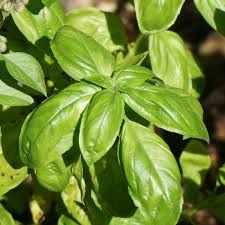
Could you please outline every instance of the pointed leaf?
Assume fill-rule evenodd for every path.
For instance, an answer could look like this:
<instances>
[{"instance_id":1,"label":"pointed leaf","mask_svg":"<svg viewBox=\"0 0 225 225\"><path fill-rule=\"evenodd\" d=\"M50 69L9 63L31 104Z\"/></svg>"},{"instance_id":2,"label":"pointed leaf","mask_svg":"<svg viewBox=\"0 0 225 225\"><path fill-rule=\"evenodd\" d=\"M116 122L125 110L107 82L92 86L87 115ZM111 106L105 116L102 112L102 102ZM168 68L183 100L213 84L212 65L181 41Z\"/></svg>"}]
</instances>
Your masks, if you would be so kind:
<instances>
[{"instance_id":1,"label":"pointed leaf","mask_svg":"<svg viewBox=\"0 0 225 225\"><path fill-rule=\"evenodd\" d=\"M147 120L159 127L169 131L178 133L187 137L193 137L202 139L209 142L209 138L207 130L202 120L202 109L200 104L196 98L183 94L180 90L164 87L156 86L145 84L138 87L134 88L123 87L123 92L126 92L123 96L126 103L136 112L142 116Z\"/></svg>"},{"instance_id":2,"label":"pointed leaf","mask_svg":"<svg viewBox=\"0 0 225 225\"><path fill-rule=\"evenodd\" d=\"M142 33L155 33L160 32L164 30L167 30L175 21L177 17L181 10L181 8L184 2L184 0L168 0L164 1L154 0L134 0L134 3L139 27Z\"/></svg>"},{"instance_id":3,"label":"pointed leaf","mask_svg":"<svg viewBox=\"0 0 225 225\"><path fill-rule=\"evenodd\" d=\"M191 140L187 145L183 151L180 158L180 164L182 169L184 180L184 188L185 192L184 193L187 201L194 202L197 200L198 191L205 180L207 173L210 168L211 162L210 157L208 153L202 143L196 140Z\"/></svg>"},{"instance_id":4,"label":"pointed leaf","mask_svg":"<svg viewBox=\"0 0 225 225\"><path fill-rule=\"evenodd\" d=\"M114 69L115 60L113 56L103 47L92 38L78 30L69 26L64 26L58 30L54 39L51 44L51 48L58 62L62 68L68 75L77 80L96 74L100 74L108 76L112 76L111 75Z\"/></svg>"},{"instance_id":5,"label":"pointed leaf","mask_svg":"<svg viewBox=\"0 0 225 225\"><path fill-rule=\"evenodd\" d=\"M85 33L93 38L100 44L111 52L118 50L123 48L123 45L127 44L128 40L126 35L125 30L119 16L113 14L108 12L103 12L95 8L81 8L72 11L67 14L65 23Z\"/></svg>"},{"instance_id":6,"label":"pointed leaf","mask_svg":"<svg viewBox=\"0 0 225 225\"><path fill-rule=\"evenodd\" d=\"M21 92L7 85L0 80L0 105L17 106L25 106L29 105L33 103L33 101L32 97Z\"/></svg>"},{"instance_id":7,"label":"pointed leaf","mask_svg":"<svg viewBox=\"0 0 225 225\"><path fill-rule=\"evenodd\" d=\"M163 142L163 140L149 129L131 121L126 121L123 129L122 140L122 160L129 187L129 192L142 217L142 220L146 222L141 224L159 224L176 225L182 210L182 192L180 184L180 175L178 166L174 157L170 151L168 146Z\"/></svg>"},{"instance_id":8,"label":"pointed leaf","mask_svg":"<svg viewBox=\"0 0 225 225\"><path fill-rule=\"evenodd\" d=\"M58 94L50 98L38 107L26 120L23 126L20 136L20 152L21 158L25 165L32 168L37 167L43 163L47 163L57 158L69 149L73 144L73 137L75 129L81 114L86 107L92 97L93 94L100 90L100 89L94 86L83 83L78 84L74 84L65 89Z\"/></svg>"},{"instance_id":9,"label":"pointed leaf","mask_svg":"<svg viewBox=\"0 0 225 225\"><path fill-rule=\"evenodd\" d=\"M37 60L32 56L26 53L18 52L17 53L13 53L5 54L4 56L6 64L7 69L11 76L15 78L18 81L42 93L46 96L47 95L46 90L46 88L44 78L44 74L42 70L41 66Z\"/></svg>"},{"instance_id":10,"label":"pointed leaf","mask_svg":"<svg viewBox=\"0 0 225 225\"><path fill-rule=\"evenodd\" d=\"M111 90L105 90L95 95L89 106L86 111L82 119L81 126L79 141L82 154L85 160L88 164L92 164L99 160L103 156L104 156L114 143L119 132L121 124L123 119L124 111L124 106L123 101L119 93Z\"/></svg>"},{"instance_id":11,"label":"pointed leaf","mask_svg":"<svg viewBox=\"0 0 225 225\"><path fill-rule=\"evenodd\" d=\"M225 34L225 7L224 0L208 0L204 1L198 0L194 0L195 4L199 11L207 22L216 30L222 33L223 34Z\"/></svg>"},{"instance_id":12,"label":"pointed leaf","mask_svg":"<svg viewBox=\"0 0 225 225\"><path fill-rule=\"evenodd\" d=\"M1 225L16 225L15 220L14 222L13 218L9 212L0 204L0 211Z\"/></svg>"}]
</instances>

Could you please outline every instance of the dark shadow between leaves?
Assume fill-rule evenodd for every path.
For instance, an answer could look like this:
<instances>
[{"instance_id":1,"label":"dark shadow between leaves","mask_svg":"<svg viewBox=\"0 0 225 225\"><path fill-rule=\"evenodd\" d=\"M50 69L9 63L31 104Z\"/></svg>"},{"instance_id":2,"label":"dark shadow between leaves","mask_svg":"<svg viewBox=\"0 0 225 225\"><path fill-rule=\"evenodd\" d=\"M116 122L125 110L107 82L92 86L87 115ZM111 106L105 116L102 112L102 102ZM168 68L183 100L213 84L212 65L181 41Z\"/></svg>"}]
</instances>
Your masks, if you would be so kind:
<instances>
[{"instance_id":1,"label":"dark shadow between leaves","mask_svg":"<svg viewBox=\"0 0 225 225\"><path fill-rule=\"evenodd\" d=\"M216 24L217 29L221 34L225 35L225 12L217 8L215 11L214 16L214 20Z\"/></svg>"}]
</instances>

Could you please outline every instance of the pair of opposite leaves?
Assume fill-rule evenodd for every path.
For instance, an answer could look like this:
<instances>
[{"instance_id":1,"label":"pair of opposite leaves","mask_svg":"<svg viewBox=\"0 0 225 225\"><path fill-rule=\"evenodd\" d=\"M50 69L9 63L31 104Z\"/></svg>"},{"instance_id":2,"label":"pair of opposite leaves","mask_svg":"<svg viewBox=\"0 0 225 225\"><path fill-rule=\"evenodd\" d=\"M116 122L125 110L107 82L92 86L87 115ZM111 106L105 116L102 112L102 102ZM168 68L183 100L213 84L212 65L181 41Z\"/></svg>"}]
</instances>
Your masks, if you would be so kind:
<instances>
[{"instance_id":1,"label":"pair of opposite leaves","mask_svg":"<svg viewBox=\"0 0 225 225\"><path fill-rule=\"evenodd\" d=\"M65 72L76 80L85 80L93 84L88 84L84 82L73 84L45 102L32 113L28 117L24 123L20 138L20 151L23 162L29 167L35 169L37 175L44 183L42 175L49 167L53 161L63 163L62 156L73 144L73 137L76 126L83 112L80 130L80 144L81 152L87 164L91 165L101 158L112 146L120 132L120 127L124 118L124 102L136 112L152 123L167 130L191 137L201 138L208 141L208 135L202 120L202 108L196 99L176 89L151 85L144 82L151 79L152 75L151 71L146 68L134 65L123 67L115 71L115 59L110 53L90 37L69 26L63 26L57 33L51 45L54 55ZM126 120L123 130L122 139L122 150L124 167L129 186L129 192L138 210L134 217L127 219L114 218L111 222L121 220L125 223L136 224L144 224L149 220L154 220L158 223L175 224L181 211L181 196L179 171L175 161L168 148L159 137L152 133L149 129L130 121ZM61 190L65 187L65 183L56 187ZM165 213L171 215L164 218ZM158 215L152 215L158 210ZM163 205L162 210L157 208ZM149 198L156 199L153 201Z\"/></svg>"}]
</instances>

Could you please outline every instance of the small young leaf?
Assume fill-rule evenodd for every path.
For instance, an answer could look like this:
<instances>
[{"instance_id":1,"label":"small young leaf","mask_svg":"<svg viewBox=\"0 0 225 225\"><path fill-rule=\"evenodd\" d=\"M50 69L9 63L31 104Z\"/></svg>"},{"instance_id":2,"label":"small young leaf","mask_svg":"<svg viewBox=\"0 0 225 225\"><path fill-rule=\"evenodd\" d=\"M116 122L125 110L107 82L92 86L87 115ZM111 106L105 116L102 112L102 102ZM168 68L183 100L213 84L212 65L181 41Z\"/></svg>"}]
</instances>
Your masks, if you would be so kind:
<instances>
[{"instance_id":1,"label":"small young leaf","mask_svg":"<svg viewBox=\"0 0 225 225\"><path fill-rule=\"evenodd\" d=\"M115 86L118 90L120 86L127 85L131 87L134 87L145 82L146 80L150 80L154 75L152 71L149 69L141 66L134 65L130 66L124 67L114 72L113 78L115 83Z\"/></svg>"},{"instance_id":2,"label":"small young leaf","mask_svg":"<svg viewBox=\"0 0 225 225\"><path fill-rule=\"evenodd\" d=\"M25 106L29 105L33 103L33 101L32 97L21 92L7 85L0 80L0 105L17 106Z\"/></svg>"},{"instance_id":3,"label":"small young leaf","mask_svg":"<svg viewBox=\"0 0 225 225\"><path fill-rule=\"evenodd\" d=\"M111 52L118 50L123 48L123 45L127 44L128 40L122 23L119 17L111 13L101 11L95 8L81 8L70 12L67 14L65 23L85 33L93 38L100 44Z\"/></svg>"},{"instance_id":4,"label":"small young leaf","mask_svg":"<svg viewBox=\"0 0 225 225\"><path fill-rule=\"evenodd\" d=\"M124 85L124 86L120 88L124 93L123 96L125 101L134 111L142 116L147 120L151 122L157 126L166 130L173 132L189 137L199 138L204 140L208 142L209 138L207 130L202 120L202 109L200 104L196 98L183 94L179 89L175 89L164 87L156 86L145 84L135 88L130 88Z\"/></svg>"},{"instance_id":5,"label":"small young leaf","mask_svg":"<svg viewBox=\"0 0 225 225\"><path fill-rule=\"evenodd\" d=\"M76 80L79 80L86 77L97 74L101 74L107 76L111 76L114 69L115 64L115 60L112 54L109 52L92 38L80 31L67 25L60 28L56 34L54 39L51 44L51 48L58 62L64 71L70 76Z\"/></svg>"},{"instance_id":6,"label":"small young leaf","mask_svg":"<svg viewBox=\"0 0 225 225\"><path fill-rule=\"evenodd\" d=\"M187 93L192 93L192 78L196 80L198 78L203 76L203 74L199 67L195 61L190 51L186 48L184 43L182 39L174 32L170 31L166 31L155 35L151 35L149 41L149 49L152 68L153 72L160 78L168 85L172 87L183 89Z\"/></svg>"},{"instance_id":7,"label":"small young leaf","mask_svg":"<svg viewBox=\"0 0 225 225\"><path fill-rule=\"evenodd\" d=\"M116 70L118 70L124 67L126 67L134 65L140 65L147 56L149 53L147 50L146 52L133 56L128 57L122 60L117 61L116 64Z\"/></svg>"},{"instance_id":8,"label":"small young leaf","mask_svg":"<svg viewBox=\"0 0 225 225\"><path fill-rule=\"evenodd\" d=\"M47 95L46 90L45 82L44 79L44 75L41 66L37 60L29 54L17 52L18 53L13 53L5 54L4 56L7 69L11 76L15 78L18 81L42 93L46 96Z\"/></svg>"},{"instance_id":9,"label":"small young leaf","mask_svg":"<svg viewBox=\"0 0 225 225\"><path fill-rule=\"evenodd\" d=\"M100 75L96 75L98 74L94 75L93 75L89 77L86 77L84 80L88 81L94 84L104 88L111 88L113 87L113 83L111 78L106 76Z\"/></svg>"},{"instance_id":10,"label":"small young leaf","mask_svg":"<svg viewBox=\"0 0 225 225\"><path fill-rule=\"evenodd\" d=\"M101 89L95 86L82 83L78 84L74 84L63 90L58 94L52 97L39 106L26 120L22 128L20 136L20 152L21 158L25 165L32 168L38 167L38 166L52 161L65 152L73 145L73 137L75 129L81 114L86 107L93 95L94 94Z\"/></svg>"},{"instance_id":11,"label":"small young leaf","mask_svg":"<svg viewBox=\"0 0 225 225\"><path fill-rule=\"evenodd\" d=\"M223 34L225 34L225 7L224 0L208 0L204 1L198 0L194 0L195 4L199 11L208 23L216 30L222 33Z\"/></svg>"},{"instance_id":12,"label":"small young leaf","mask_svg":"<svg viewBox=\"0 0 225 225\"><path fill-rule=\"evenodd\" d=\"M122 161L129 187L129 192L142 217L143 224L157 224L176 225L182 210L182 192L180 184L180 175L178 166L174 157L170 151L168 146L163 142L163 140L149 129L138 124L137 123L126 120L123 130L122 139Z\"/></svg>"},{"instance_id":13,"label":"small young leaf","mask_svg":"<svg viewBox=\"0 0 225 225\"><path fill-rule=\"evenodd\" d=\"M89 106L86 110L85 114L82 119L81 126L79 141L82 154L85 160L88 164L92 164L99 160L103 156L107 153L114 143L119 133L124 114L124 106L123 101L119 93L112 90L105 90L96 94L92 100Z\"/></svg>"},{"instance_id":14,"label":"small young leaf","mask_svg":"<svg viewBox=\"0 0 225 225\"><path fill-rule=\"evenodd\" d=\"M218 175L218 180L220 183L221 184L225 186L225 164L224 164L219 168Z\"/></svg>"},{"instance_id":15,"label":"small young leaf","mask_svg":"<svg viewBox=\"0 0 225 225\"><path fill-rule=\"evenodd\" d=\"M206 177L207 171L209 170L211 163L210 157L204 146L199 141L195 140L191 140L185 148L181 155L180 160L180 162L183 174L184 180L184 188L185 192L184 192L186 200L192 202L196 202L197 198L198 191L203 183Z\"/></svg>"},{"instance_id":16,"label":"small young leaf","mask_svg":"<svg viewBox=\"0 0 225 225\"><path fill-rule=\"evenodd\" d=\"M164 1L154 0L134 0L134 3L136 11L138 23L140 29L142 33L151 33L151 34L163 31L163 30L167 30L175 21L177 17L181 10L184 0L168 0Z\"/></svg>"}]
</instances>

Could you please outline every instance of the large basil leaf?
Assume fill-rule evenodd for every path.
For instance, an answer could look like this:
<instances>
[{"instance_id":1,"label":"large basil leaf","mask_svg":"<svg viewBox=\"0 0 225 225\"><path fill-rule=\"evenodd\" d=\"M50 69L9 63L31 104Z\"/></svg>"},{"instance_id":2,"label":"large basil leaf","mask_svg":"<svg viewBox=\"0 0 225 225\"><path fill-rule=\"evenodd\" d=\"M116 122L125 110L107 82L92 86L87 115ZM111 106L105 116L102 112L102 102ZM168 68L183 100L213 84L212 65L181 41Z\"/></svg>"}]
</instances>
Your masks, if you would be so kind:
<instances>
[{"instance_id":1,"label":"large basil leaf","mask_svg":"<svg viewBox=\"0 0 225 225\"><path fill-rule=\"evenodd\" d=\"M192 89L192 78L196 80L202 77L203 75L201 70L195 61L190 51L186 48L184 43L182 39L174 32L170 31L166 31L155 35L151 35L149 41L149 49L151 61L152 69L155 74L165 82L169 86L182 89L188 93L191 93Z\"/></svg>"},{"instance_id":2,"label":"large basil leaf","mask_svg":"<svg viewBox=\"0 0 225 225\"><path fill-rule=\"evenodd\" d=\"M29 54L17 52L18 53L13 53L5 54L4 57L6 64L7 69L11 76L12 76L18 81L44 94L45 95L47 95L46 90L45 82L44 79L44 75L41 66L37 60Z\"/></svg>"},{"instance_id":3,"label":"large basil leaf","mask_svg":"<svg viewBox=\"0 0 225 225\"><path fill-rule=\"evenodd\" d=\"M78 183L75 177L72 177L71 176L70 181L66 188L62 193L62 197L64 204L66 207L70 215L75 219L82 225L90 225L92 224L87 214L83 208L81 207L83 201L82 198L82 192L79 187Z\"/></svg>"},{"instance_id":4,"label":"large basil leaf","mask_svg":"<svg viewBox=\"0 0 225 225\"><path fill-rule=\"evenodd\" d=\"M182 210L182 192L180 184L180 174L178 166L174 157L170 151L168 146L163 142L163 140L149 129L138 124L137 123L126 120L123 130L122 137L122 161L129 188L129 192L142 217L142 220L146 222L141 224L159 224L176 225Z\"/></svg>"},{"instance_id":5,"label":"large basil leaf","mask_svg":"<svg viewBox=\"0 0 225 225\"><path fill-rule=\"evenodd\" d=\"M125 94L123 94L124 99L127 104L136 112L142 116L147 120L151 122L157 126L166 130L184 135L186 137L192 137L199 138L204 140L209 141L209 138L207 130L202 120L202 109L200 104L196 98L183 94L180 90L164 87L156 86L145 84L135 88L130 88L124 85L124 86L120 88Z\"/></svg>"},{"instance_id":6,"label":"large basil leaf","mask_svg":"<svg viewBox=\"0 0 225 225\"><path fill-rule=\"evenodd\" d=\"M164 1L154 0L134 0L134 3L136 11L138 23L140 29L142 33L156 33L161 31L166 30L174 23L179 13L184 2L184 0L168 0Z\"/></svg>"},{"instance_id":7,"label":"large basil leaf","mask_svg":"<svg viewBox=\"0 0 225 225\"><path fill-rule=\"evenodd\" d=\"M122 23L119 17L111 13L103 12L95 8L81 8L70 12L67 14L65 23L85 33L95 39L98 43L102 45L111 52L124 48L122 47L128 42L127 37Z\"/></svg>"},{"instance_id":8,"label":"large basil leaf","mask_svg":"<svg viewBox=\"0 0 225 225\"><path fill-rule=\"evenodd\" d=\"M210 168L211 162L210 157L208 153L202 143L196 140L191 140L187 145L183 151L180 158L180 162L183 174L184 180L184 194L187 201L194 202L197 200L198 191L205 180L207 173Z\"/></svg>"},{"instance_id":9,"label":"large basil leaf","mask_svg":"<svg viewBox=\"0 0 225 225\"><path fill-rule=\"evenodd\" d=\"M115 60L113 56L103 47L92 38L80 31L67 25L59 29L54 39L51 44L51 47L55 57L62 68L68 75L77 80L96 74L100 74L108 76L112 76L111 75L114 69Z\"/></svg>"},{"instance_id":10,"label":"large basil leaf","mask_svg":"<svg viewBox=\"0 0 225 225\"><path fill-rule=\"evenodd\" d=\"M208 0L204 1L198 0L194 0L195 4L199 11L208 23L216 30L222 33L223 34L225 34L225 7L224 0Z\"/></svg>"},{"instance_id":11,"label":"large basil leaf","mask_svg":"<svg viewBox=\"0 0 225 225\"><path fill-rule=\"evenodd\" d=\"M0 204L0 219L1 225L14 225L16 224L14 220L13 219L13 218L9 212Z\"/></svg>"},{"instance_id":12,"label":"large basil leaf","mask_svg":"<svg viewBox=\"0 0 225 225\"><path fill-rule=\"evenodd\" d=\"M21 92L7 85L3 82L0 79L0 103L1 105L16 106L25 106L29 105L33 103L33 101L32 97Z\"/></svg>"},{"instance_id":13,"label":"large basil leaf","mask_svg":"<svg viewBox=\"0 0 225 225\"><path fill-rule=\"evenodd\" d=\"M78 84L74 84L65 89L58 94L52 97L39 106L26 120L23 126L20 137L20 153L22 161L29 167L33 168L52 161L69 149L73 144L73 137L75 128L81 114L92 97L93 94L100 90L99 88L85 83Z\"/></svg>"},{"instance_id":14,"label":"large basil leaf","mask_svg":"<svg viewBox=\"0 0 225 225\"><path fill-rule=\"evenodd\" d=\"M110 222L109 225L148 225L149 223L149 221L145 221L145 220L142 216L139 210L137 210L137 212L131 217L125 218L117 217L113 217Z\"/></svg>"},{"instance_id":15,"label":"large basil leaf","mask_svg":"<svg viewBox=\"0 0 225 225\"><path fill-rule=\"evenodd\" d=\"M31 12L26 8L21 12L17 12L15 9L12 13L12 16L15 23L19 29L28 40L34 44L36 41L45 36L46 36L51 39L53 38L56 32L59 28L60 27L64 25L64 10L60 2L58 1L53 2L55 3L49 4L51 5L42 9L41 9L38 15L34 14Z\"/></svg>"},{"instance_id":16,"label":"large basil leaf","mask_svg":"<svg viewBox=\"0 0 225 225\"><path fill-rule=\"evenodd\" d=\"M2 138L1 129L0 131L0 197L6 193L20 184L27 176L27 168L25 167L14 169L6 160L3 154L2 150L2 146L1 141L2 143Z\"/></svg>"},{"instance_id":17,"label":"large basil leaf","mask_svg":"<svg viewBox=\"0 0 225 225\"><path fill-rule=\"evenodd\" d=\"M111 90L105 90L100 92L95 95L86 111L85 115L82 119L81 126L79 141L82 154L85 160L88 164L92 164L99 160L103 156L104 156L114 143L119 132L123 117L124 113L124 106L123 101L119 93L115 91Z\"/></svg>"},{"instance_id":18,"label":"large basil leaf","mask_svg":"<svg viewBox=\"0 0 225 225\"><path fill-rule=\"evenodd\" d=\"M69 182L69 181L71 174L70 169L68 166L67 168L63 159L61 155L60 157L53 161L47 164L41 166L35 169L35 173L37 177L38 182L44 187L49 190L55 192L59 192L63 191Z\"/></svg>"},{"instance_id":19,"label":"large basil leaf","mask_svg":"<svg viewBox=\"0 0 225 225\"><path fill-rule=\"evenodd\" d=\"M60 217L58 221L57 225L79 225L79 224L69 217L64 215L60 216Z\"/></svg>"},{"instance_id":20,"label":"large basil leaf","mask_svg":"<svg viewBox=\"0 0 225 225\"><path fill-rule=\"evenodd\" d=\"M135 65L130 66L124 67L114 72L114 76L113 77L115 85L115 88L118 89L125 84L131 87L136 86L143 83L147 80L150 80L154 75L150 69L141 66Z\"/></svg>"}]
</instances>

